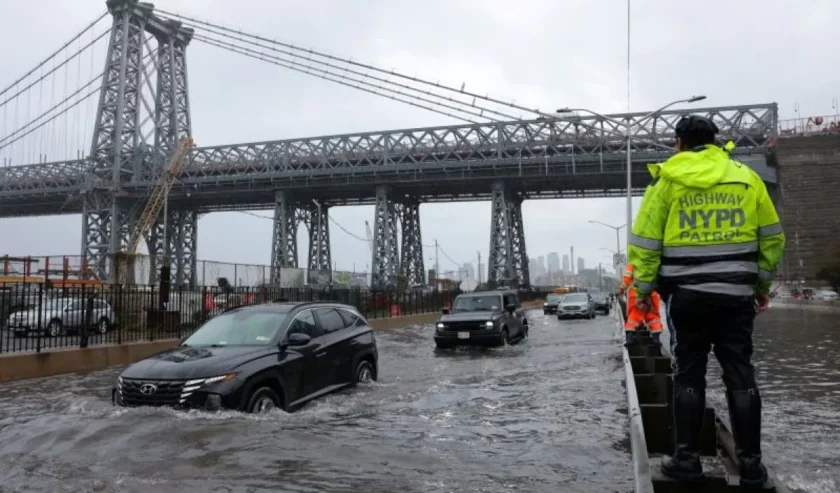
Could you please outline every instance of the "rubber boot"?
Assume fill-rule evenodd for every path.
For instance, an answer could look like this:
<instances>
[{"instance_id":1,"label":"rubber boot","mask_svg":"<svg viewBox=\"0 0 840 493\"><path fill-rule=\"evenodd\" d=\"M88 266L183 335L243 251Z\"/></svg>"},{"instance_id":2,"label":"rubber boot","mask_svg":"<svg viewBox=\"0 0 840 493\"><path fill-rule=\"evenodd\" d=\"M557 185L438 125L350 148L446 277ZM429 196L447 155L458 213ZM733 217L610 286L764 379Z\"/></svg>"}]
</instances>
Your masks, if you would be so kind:
<instances>
[{"instance_id":1,"label":"rubber boot","mask_svg":"<svg viewBox=\"0 0 840 493\"><path fill-rule=\"evenodd\" d=\"M635 331L630 330L626 330L625 333L625 346L631 346L636 344L637 343Z\"/></svg>"},{"instance_id":2,"label":"rubber boot","mask_svg":"<svg viewBox=\"0 0 840 493\"><path fill-rule=\"evenodd\" d=\"M733 436L736 444L736 452L740 464L739 468L740 482L741 486L749 488L761 488L767 480L767 470L763 464L760 446L761 428L761 412L762 402L757 388L752 389L727 391L726 395L728 403Z\"/></svg>"},{"instance_id":3,"label":"rubber boot","mask_svg":"<svg viewBox=\"0 0 840 493\"><path fill-rule=\"evenodd\" d=\"M673 407L675 438L675 450L673 456L663 456L661 467L663 474L681 482L692 483L700 482L706 479L702 469L699 452L700 446L700 438L705 410L705 391L689 388L675 387L673 401Z\"/></svg>"}]
</instances>

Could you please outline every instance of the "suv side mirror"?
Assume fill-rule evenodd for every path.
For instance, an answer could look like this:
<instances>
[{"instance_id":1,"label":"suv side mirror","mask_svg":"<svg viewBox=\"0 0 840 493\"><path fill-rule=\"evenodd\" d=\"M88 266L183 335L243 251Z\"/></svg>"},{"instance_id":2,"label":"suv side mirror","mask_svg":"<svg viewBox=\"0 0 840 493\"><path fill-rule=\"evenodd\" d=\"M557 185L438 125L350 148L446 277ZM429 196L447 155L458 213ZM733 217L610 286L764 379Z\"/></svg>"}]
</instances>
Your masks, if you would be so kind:
<instances>
[{"instance_id":1,"label":"suv side mirror","mask_svg":"<svg viewBox=\"0 0 840 493\"><path fill-rule=\"evenodd\" d=\"M445 307L441 309L442 314L446 315L450 313L450 309Z\"/></svg>"},{"instance_id":2,"label":"suv side mirror","mask_svg":"<svg viewBox=\"0 0 840 493\"><path fill-rule=\"evenodd\" d=\"M311 342L311 338L309 335L301 333L293 333L288 336L288 346L305 346Z\"/></svg>"},{"instance_id":3,"label":"suv side mirror","mask_svg":"<svg viewBox=\"0 0 840 493\"><path fill-rule=\"evenodd\" d=\"M516 306L514 303L510 303L505 306L506 311L510 312L508 313L512 313L516 310Z\"/></svg>"}]
</instances>

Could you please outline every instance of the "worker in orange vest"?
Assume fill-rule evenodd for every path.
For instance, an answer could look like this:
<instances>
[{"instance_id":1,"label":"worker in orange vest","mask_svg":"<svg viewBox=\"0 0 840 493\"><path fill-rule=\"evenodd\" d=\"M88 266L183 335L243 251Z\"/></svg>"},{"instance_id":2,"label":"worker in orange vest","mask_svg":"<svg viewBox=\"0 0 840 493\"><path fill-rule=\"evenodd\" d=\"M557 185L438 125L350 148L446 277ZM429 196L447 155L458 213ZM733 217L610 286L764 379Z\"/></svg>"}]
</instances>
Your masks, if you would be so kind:
<instances>
[{"instance_id":1,"label":"worker in orange vest","mask_svg":"<svg viewBox=\"0 0 840 493\"><path fill-rule=\"evenodd\" d=\"M653 291L650 300L650 309L644 310L637 305L635 290L630 288L634 279L634 270L632 265L628 263L625 269L622 279L622 289L628 293L627 306L627 314L624 328L625 330L626 343L630 344L635 341L635 331L643 321L646 324L655 342L659 343L659 337L663 329L659 308L660 302L660 295L655 291Z\"/></svg>"}]
</instances>

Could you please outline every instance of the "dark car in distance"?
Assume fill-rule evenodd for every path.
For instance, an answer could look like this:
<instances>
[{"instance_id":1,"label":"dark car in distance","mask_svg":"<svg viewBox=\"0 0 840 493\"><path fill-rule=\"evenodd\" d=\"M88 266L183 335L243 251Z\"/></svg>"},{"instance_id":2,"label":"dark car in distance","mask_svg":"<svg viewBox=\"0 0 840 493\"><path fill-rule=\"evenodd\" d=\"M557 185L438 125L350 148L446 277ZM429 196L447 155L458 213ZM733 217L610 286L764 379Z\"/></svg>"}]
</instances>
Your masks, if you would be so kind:
<instances>
[{"instance_id":1,"label":"dark car in distance","mask_svg":"<svg viewBox=\"0 0 840 493\"><path fill-rule=\"evenodd\" d=\"M591 296L595 306L595 310L603 312L605 315L609 315L611 307L611 302L610 298L607 293L601 292L596 292L591 294Z\"/></svg>"},{"instance_id":2,"label":"dark car in distance","mask_svg":"<svg viewBox=\"0 0 840 493\"><path fill-rule=\"evenodd\" d=\"M130 365L122 372L112 393L113 404L121 406L168 406L177 408L211 410L228 409L249 412L265 412L277 408L290 411L313 399L358 383L377 379L378 355L374 333L364 318L353 306L326 302L308 303L270 303L229 309L206 322L177 346Z\"/></svg>"},{"instance_id":3,"label":"dark car in distance","mask_svg":"<svg viewBox=\"0 0 840 493\"><path fill-rule=\"evenodd\" d=\"M564 296L564 294L552 293L547 295L543 307L544 314L556 314L558 305L561 302Z\"/></svg>"},{"instance_id":4,"label":"dark car in distance","mask_svg":"<svg viewBox=\"0 0 840 493\"><path fill-rule=\"evenodd\" d=\"M528 337L528 323L517 293L513 291L493 291L462 294L455 298L451 311L444 309L443 315L436 324L434 339L438 348L447 348L462 345L500 346L519 342Z\"/></svg>"}]
</instances>

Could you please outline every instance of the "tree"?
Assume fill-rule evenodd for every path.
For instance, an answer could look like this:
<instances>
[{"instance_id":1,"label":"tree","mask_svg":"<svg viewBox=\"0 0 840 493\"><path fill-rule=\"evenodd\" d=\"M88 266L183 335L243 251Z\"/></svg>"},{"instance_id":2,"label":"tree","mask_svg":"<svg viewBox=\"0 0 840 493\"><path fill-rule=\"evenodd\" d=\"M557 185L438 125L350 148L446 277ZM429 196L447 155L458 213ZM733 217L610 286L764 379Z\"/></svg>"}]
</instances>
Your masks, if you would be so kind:
<instances>
[{"instance_id":1,"label":"tree","mask_svg":"<svg viewBox=\"0 0 840 493\"><path fill-rule=\"evenodd\" d=\"M822 256L819 269L816 275L818 279L826 282L836 291L840 290L840 243L838 243L827 250L826 254Z\"/></svg>"}]
</instances>

